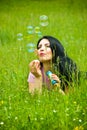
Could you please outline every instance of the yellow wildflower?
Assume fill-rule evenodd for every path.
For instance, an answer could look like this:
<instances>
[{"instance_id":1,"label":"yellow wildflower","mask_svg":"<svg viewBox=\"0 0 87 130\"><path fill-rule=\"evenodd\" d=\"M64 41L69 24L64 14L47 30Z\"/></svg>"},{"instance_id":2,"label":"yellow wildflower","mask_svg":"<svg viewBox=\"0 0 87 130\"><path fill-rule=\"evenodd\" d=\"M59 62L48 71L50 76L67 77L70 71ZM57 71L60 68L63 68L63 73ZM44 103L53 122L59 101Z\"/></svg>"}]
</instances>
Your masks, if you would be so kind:
<instances>
[{"instance_id":1,"label":"yellow wildflower","mask_svg":"<svg viewBox=\"0 0 87 130\"><path fill-rule=\"evenodd\" d=\"M85 129L81 126L77 126L72 130L83 130Z\"/></svg>"}]
</instances>

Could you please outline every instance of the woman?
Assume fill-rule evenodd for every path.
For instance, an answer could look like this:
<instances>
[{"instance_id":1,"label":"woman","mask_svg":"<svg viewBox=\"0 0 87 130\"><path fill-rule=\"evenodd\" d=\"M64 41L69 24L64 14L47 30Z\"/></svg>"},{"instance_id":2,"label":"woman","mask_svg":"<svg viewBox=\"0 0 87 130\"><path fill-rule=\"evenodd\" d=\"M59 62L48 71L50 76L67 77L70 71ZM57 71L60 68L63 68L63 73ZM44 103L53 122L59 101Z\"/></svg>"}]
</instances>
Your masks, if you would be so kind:
<instances>
[{"instance_id":1,"label":"woman","mask_svg":"<svg viewBox=\"0 0 87 130\"><path fill-rule=\"evenodd\" d=\"M40 92L42 91L42 87L43 85L47 87L50 90L54 88L54 87L51 82L51 81L47 75L46 76L46 72L50 70L52 72L51 79L57 81L57 88L59 88L59 92L66 93L68 91L69 85L69 84L71 85L76 78L77 76L77 69L76 65L65 53L64 47L62 45L57 39L51 36L44 36L38 41L37 46L36 52L38 59L39 60L33 60L29 65L30 72L29 75L28 79L29 85L29 91L30 93L34 93L34 91L38 91Z\"/></svg>"}]
</instances>

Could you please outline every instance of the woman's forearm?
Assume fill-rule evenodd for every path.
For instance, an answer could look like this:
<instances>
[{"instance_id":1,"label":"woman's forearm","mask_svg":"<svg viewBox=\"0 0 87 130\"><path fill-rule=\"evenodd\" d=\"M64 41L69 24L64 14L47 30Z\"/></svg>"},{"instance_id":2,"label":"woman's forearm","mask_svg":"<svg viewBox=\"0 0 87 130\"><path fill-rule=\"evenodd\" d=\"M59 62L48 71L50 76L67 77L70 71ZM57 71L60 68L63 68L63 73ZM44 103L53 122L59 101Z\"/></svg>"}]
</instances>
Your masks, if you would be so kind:
<instances>
[{"instance_id":1,"label":"woman's forearm","mask_svg":"<svg viewBox=\"0 0 87 130\"><path fill-rule=\"evenodd\" d=\"M33 94L36 92L41 93L42 91L42 77L35 77L34 82L33 83L29 83L29 92Z\"/></svg>"}]
</instances>

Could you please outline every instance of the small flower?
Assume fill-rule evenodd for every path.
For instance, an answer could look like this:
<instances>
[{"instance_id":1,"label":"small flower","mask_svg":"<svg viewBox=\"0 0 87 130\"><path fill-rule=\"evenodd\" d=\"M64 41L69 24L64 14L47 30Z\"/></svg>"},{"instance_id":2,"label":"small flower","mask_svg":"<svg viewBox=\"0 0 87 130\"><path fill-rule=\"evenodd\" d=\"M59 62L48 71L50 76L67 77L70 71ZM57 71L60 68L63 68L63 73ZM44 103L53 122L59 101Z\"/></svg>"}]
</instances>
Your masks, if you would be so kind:
<instances>
[{"instance_id":1,"label":"small flower","mask_svg":"<svg viewBox=\"0 0 87 130\"><path fill-rule=\"evenodd\" d=\"M38 118L35 118L35 122L37 119Z\"/></svg>"},{"instance_id":2,"label":"small flower","mask_svg":"<svg viewBox=\"0 0 87 130\"><path fill-rule=\"evenodd\" d=\"M15 120L19 119L17 118L19 117L15 117Z\"/></svg>"},{"instance_id":3,"label":"small flower","mask_svg":"<svg viewBox=\"0 0 87 130\"><path fill-rule=\"evenodd\" d=\"M81 118L80 120L79 118L79 122L82 122Z\"/></svg>"},{"instance_id":4,"label":"small flower","mask_svg":"<svg viewBox=\"0 0 87 130\"><path fill-rule=\"evenodd\" d=\"M76 101L72 102L75 104L76 104Z\"/></svg>"},{"instance_id":5,"label":"small flower","mask_svg":"<svg viewBox=\"0 0 87 130\"><path fill-rule=\"evenodd\" d=\"M79 127L77 126L73 129L75 130L79 130Z\"/></svg>"},{"instance_id":6,"label":"small flower","mask_svg":"<svg viewBox=\"0 0 87 130\"><path fill-rule=\"evenodd\" d=\"M58 112L54 109L53 112L54 113Z\"/></svg>"},{"instance_id":7,"label":"small flower","mask_svg":"<svg viewBox=\"0 0 87 130\"><path fill-rule=\"evenodd\" d=\"M77 120L75 119L74 117L73 121Z\"/></svg>"},{"instance_id":8,"label":"small flower","mask_svg":"<svg viewBox=\"0 0 87 130\"><path fill-rule=\"evenodd\" d=\"M83 130L85 129L81 126L80 125L79 130Z\"/></svg>"},{"instance_id":9,"label":"small flower","mask_svg":"<svg viewBox=\"0 0 87 130\"><path fill-rule=\"evenodd\" d=\"M83 130L85 129L81 126L77 126L72 130Z\"/></svg>"},{"instance_id":10,"label":"small flower","mask_svg":"<svg viewBox=\"0 0 87 130\"><path fill-rule=\"evenodd\" d=\"M75 130L79 130L79 127L78 126L73 129Z\"/></svg>"},{"instance_id":11,"label":"small flower","mask_svg":"<svg viewBox=\"0 0 87 130\"><path fill-rule=\"evenodd\" d=\"M0 125L3 125L4 123L5 122L0 122Z\"/></svg>"},{"instance_id":12,"label":"small flower","mask_svg":"<svg viewBox=\"0 0 87 130\"><path fill-rule=\"evenodd\" d=\"M45 118L42 117L39 119L43 120Z\"/></svg>"}]
</instances>

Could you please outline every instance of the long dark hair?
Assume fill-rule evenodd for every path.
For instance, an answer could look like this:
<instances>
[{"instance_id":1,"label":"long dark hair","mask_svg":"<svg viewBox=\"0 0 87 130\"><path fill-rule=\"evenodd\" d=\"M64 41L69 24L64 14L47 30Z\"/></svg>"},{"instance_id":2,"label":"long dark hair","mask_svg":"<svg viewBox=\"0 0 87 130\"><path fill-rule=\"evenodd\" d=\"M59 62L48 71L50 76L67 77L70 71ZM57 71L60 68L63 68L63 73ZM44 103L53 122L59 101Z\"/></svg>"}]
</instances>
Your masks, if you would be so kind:
<instances>
[{"instance_id":1,"label":"long dark hair","mask_svg":"<svg viewBox=\"0 0 87 130\"><path fill-rule=\"evenodd\" d=\"M53 55L52 62L54 65L54 70L55 70L57 74L60 78L62 82L61 81L63 88L63 91L65 87L64 86L68 85L68 83L74 81L72 80L77 79L76 74L77 76L77 67L76 63L74 63L72 59L68 57L66 53L65 54L65 50L63 46L59 40L51 36L44 36L40 39L39 40L37 44L37 48L38 50L38 46L39 42L43 39L45 39L49 40L50 44L50 47Z\"/></svg>"}]
</instances>

